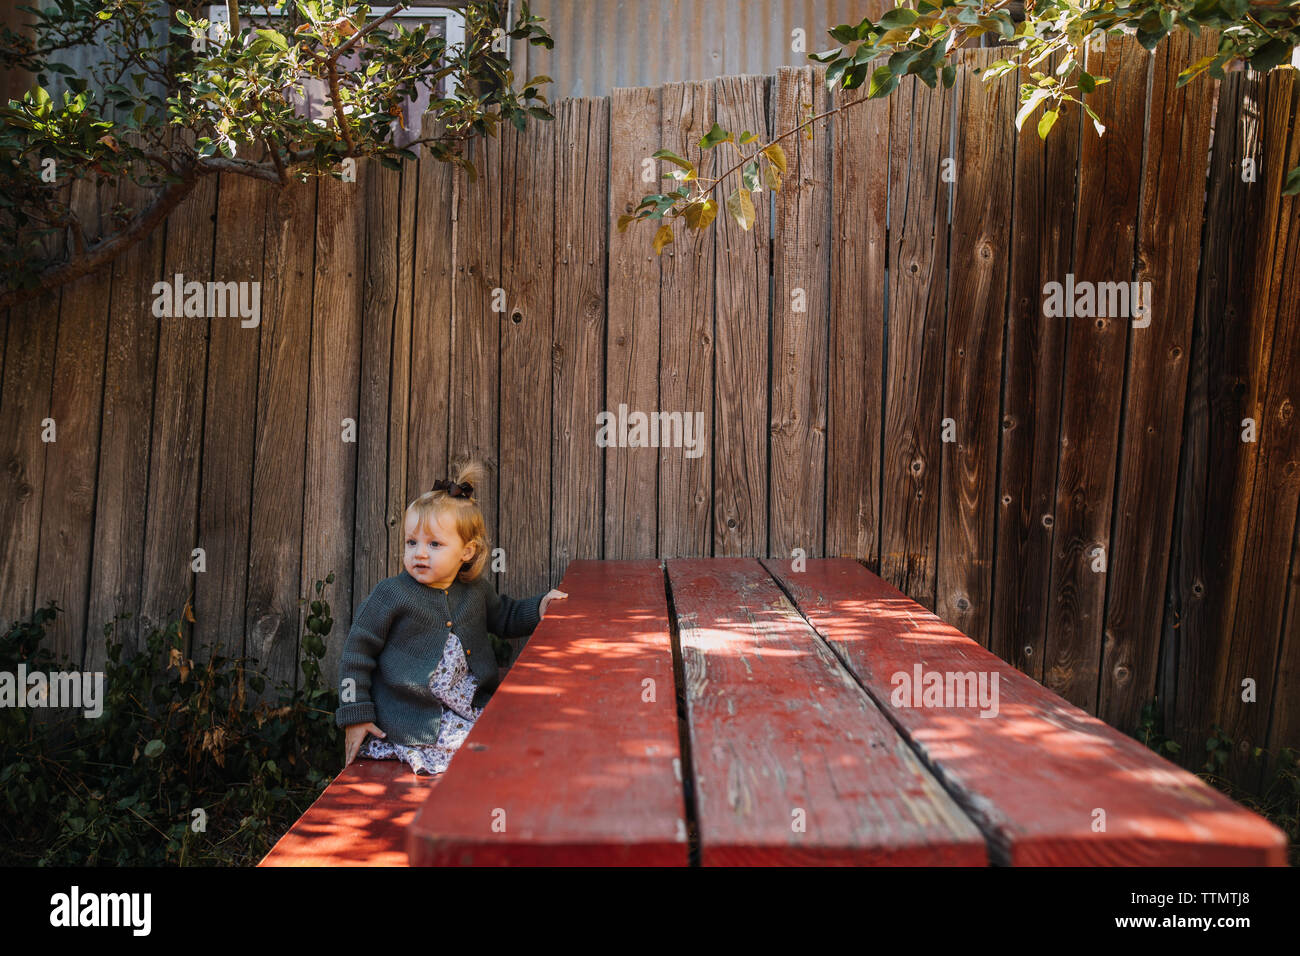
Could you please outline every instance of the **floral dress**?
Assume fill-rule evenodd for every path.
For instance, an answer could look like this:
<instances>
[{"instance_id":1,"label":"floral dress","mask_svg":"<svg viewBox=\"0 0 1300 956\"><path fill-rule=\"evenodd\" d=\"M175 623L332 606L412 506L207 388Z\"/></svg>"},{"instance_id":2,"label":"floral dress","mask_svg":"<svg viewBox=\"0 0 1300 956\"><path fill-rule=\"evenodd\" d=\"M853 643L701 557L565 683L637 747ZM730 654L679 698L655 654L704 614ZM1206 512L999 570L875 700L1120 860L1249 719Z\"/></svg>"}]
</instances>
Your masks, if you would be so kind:
<instances>
[{"instance_id":1,"label":"floral dress","mask_svg":"<svg viewBox=\"0 0 1300 956\"><path fill-rule=\"evenodd\" d=\"M473 706L472 701L477 685L458 637L451 632L446 641L442 658L430 680L430 690L445 705L436 744L426 746L402 746L369 735L360 755L375 759L400 759L417 772L436 774L444 771L483 710Z\"/></svg>"}]
</instances>

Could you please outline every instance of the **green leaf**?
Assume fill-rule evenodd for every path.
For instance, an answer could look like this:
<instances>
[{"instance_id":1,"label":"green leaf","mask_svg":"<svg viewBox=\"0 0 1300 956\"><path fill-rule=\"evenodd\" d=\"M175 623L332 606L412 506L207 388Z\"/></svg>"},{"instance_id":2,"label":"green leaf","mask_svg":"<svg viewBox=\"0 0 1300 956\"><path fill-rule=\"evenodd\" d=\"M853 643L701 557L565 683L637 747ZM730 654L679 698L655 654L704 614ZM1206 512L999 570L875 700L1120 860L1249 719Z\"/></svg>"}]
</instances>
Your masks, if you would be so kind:
<instances>
[{"instance_id":1,"label":"green leaf","mask_svg":"<svg viewBox=\"0 0 1300 956\"><path fill-rule=\"evenodd\" d=\"M1283 191L1283 195L1295 195L1300 194L1300 166L1290 170L1287 175Z\"/></svg>"},{"instance_id":2,"label":"green leaf","mask_svg":"<svg viewBox=\"0 0 1300 956\"><path fill-rule=\"evenodd\" d=\"M873 72L869 85L868 98L878 98L886 95L896 87L898 82L898 77L894 75L887 65L882 65Z\"/></svg>"},{"instance_id":3,"label":"green leaf","mask_svg":"<svg viewBox=\"0 0 1300 956\"><path fill-rule=\"evenodd\" d=\"M1278 38L1273 38L1257 50L1249 61L1251 67L1260 72L1266 72L1281 64L1290 60L1292 45Z\"/></svg>"},{"instance_id":4,"label":"green leaf","mask_svg":"<svg viewBox=\"0 0 1300 956\"><path fill-rule=\"evenodd\" d=\"M660 149L651 154L653 158L664 159L683 169L693 173L695 168L691 163L669 150L665 149Z\"/></svg>"},{"instance_id":5,"label":"green leaf","mask_svg":"<svg viewBox=\"0 0 1300 956\"><path fill-rule=\"evenodd\" d=\"M710 149L722 142L734 141L732 134L724 129L715 121L710 131L700 140L699 145L701 149Z\"/></svg>"},{"instance_id":6,"label":"green leaf","mask_svg":"<svg viewBox=\"0 0 1300 956\"><path fill-rule=\"evenodd\" d=\"M286 38L276 30L270 29L257 29L255 32L257 36L264 39L272 46L281 52L288 52L288 46Z\"/></svg>"},{"instance_id":7,"label":"green leaf","mask_svg":"<svg viewBox=\"0 0 1300 956\"><path fill-rule=\"evenodd\" d=\"M951 88L955 80L956 70L955 66L951 64L945 64L942 71L942 81L945 88Z\"/></svg>"},{"instance_id":8,"label":"green leaf","mask_svg":"<svg viewBox=\"0 0 1300 956\"><path fill-rule=\"evenodd\" d=\"M159 756L165 749L165 743L160 739L153 739L147 743L144 752L145 756L152 758Z\"/></svg>"},{"instance_id":9,"label":"green leaf","mask_svg":"<svg viewBox=\"0 0 1300 956\"><path fill-rule=\"evenodd\" d=\"M877 26L886 29L892 29L910 25L919 17L915 10L904 7L900 7L887 11L877 22Z\"/></svg>"},{"instance_id":10,"label":"green leaf","mask_svg":"<svg viewBox=\"0 0 1300 956\"><path fill-rule=\"evenodd\" d=\"M901 76L906 74L908 65L918 58L922 51L918 50L901 50L891 55L887 63L890 72L896 76Z\"/></svg>"}]
</instances>

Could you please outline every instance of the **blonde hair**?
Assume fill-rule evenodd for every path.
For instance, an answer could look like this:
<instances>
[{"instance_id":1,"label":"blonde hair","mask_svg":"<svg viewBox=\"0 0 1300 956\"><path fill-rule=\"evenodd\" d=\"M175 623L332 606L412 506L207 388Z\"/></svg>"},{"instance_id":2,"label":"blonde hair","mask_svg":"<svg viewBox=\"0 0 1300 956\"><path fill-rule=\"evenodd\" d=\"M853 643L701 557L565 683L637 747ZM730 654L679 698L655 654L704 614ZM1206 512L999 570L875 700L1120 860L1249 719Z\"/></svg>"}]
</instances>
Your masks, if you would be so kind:
<instances>
[{"instance_id":1,"label":"blonde hair","mask_svg":"<svg viewBox=\"0 0 1300 956\"><path fill-rule=\"evenodd\" d=\"M450 515L459 536L464 542L473 544L475 549L474 557L463 563L456 579L464 583L470 583L477 579L483 571L489 551L484 517L479 505L479 495L486 477L486 469L480 461L472 459L452 467L453 481L459 484L470 483L474 488L469 498L459 496L453 497L445 490L427 490L407 506L404 520L408 521L413 514L417 516L416 527L434 528L441 515Z\"/></svg>"}]
</instances>

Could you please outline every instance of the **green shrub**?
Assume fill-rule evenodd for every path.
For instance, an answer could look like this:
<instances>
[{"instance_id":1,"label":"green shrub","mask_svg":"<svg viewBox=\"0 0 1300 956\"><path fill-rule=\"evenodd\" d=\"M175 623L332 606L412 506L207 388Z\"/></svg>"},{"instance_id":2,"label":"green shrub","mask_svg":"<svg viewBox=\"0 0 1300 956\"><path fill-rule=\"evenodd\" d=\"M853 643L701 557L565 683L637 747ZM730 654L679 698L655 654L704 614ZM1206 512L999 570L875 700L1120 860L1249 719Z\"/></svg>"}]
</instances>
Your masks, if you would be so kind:
<instances>
[{"instance_id":1,"label":"green shrub","mask_svg":"<svg viewBox=\"0 0 1300 956\"><path fill-rule=\"evenodd\" d=\"M1267 761L1269 768L1259 793L1250 792L1219 773L1229 762L1235 743L1216 722L1211 728L1205 745L1206 759L1195 774L1235 801L1266 818L1286 832L1290 841L1289 855L1292 866L1300 866L1300 763L1293 748L1281 747L1276 758L1269 760L1270 753L1259 746L1253 749L1250 759L1252 766L1258 766L1261 761ZM1163 720L1156 698L1144 705L1138 729L1134 736L1151 749L1189 769L1188 760L1182 759L1181 747L1163 733Z\"/></svg>"},{"instance_id":2,"label":"green shrub","mask_svg":"<svg viewBox=\"0 0 1300 956\"><path fill-rule=\"evenodd\" d=\"M205 663L184 658L181 619L148 633L145 650L123 661L123 644L111 638L117 619L105 626L106 656L102 715L97 718L39 719L26 707L0 708L0 865L254 865L326 787L342 766L341 735L334 723L338 691L322 687L320 663L333 622L323 589L335 576L316 582L301 644L302 680L297 688L282 680L275 685L275 701L249 701L248 690L260 695L266 689L266 676L249 667L257 660L213 654ZM14 672L21 661L32 670L79 670L77 663L58 664L41 644L60 607L53 601L0 637L0 670Z\"/></svg>"}]
</instances>

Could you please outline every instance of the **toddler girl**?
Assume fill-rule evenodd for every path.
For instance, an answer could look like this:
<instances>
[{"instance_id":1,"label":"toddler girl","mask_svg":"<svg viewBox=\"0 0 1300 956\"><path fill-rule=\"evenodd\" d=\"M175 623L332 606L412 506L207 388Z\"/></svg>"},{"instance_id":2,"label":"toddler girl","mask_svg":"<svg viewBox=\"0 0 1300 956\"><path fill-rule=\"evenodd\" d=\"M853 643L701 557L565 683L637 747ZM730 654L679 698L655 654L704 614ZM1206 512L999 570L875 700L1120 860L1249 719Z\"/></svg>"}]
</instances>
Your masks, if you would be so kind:
<instances>
[{"instance_id":1,"label":"toddler girl","mask_svg":"<svg viewBox=\"0 0 1300 956\"><path fill-rule=\"evenodd\" d=\"M442 773L498 684L497 662L488 631L506 639L531 635L551 599L568 597L557 589L518 601L497 592L483 571L488 553L484 519L472 490L482 481L483 467L472 461L457 471L456 481L442 480L408 506L405 516L404 571L379 582L358 611L345 644L340 662L340 702L335 721L345 729L345 761L349 765L358 754L377 759L400 759L417 772Z\"/></svg>"}]
</instances>

